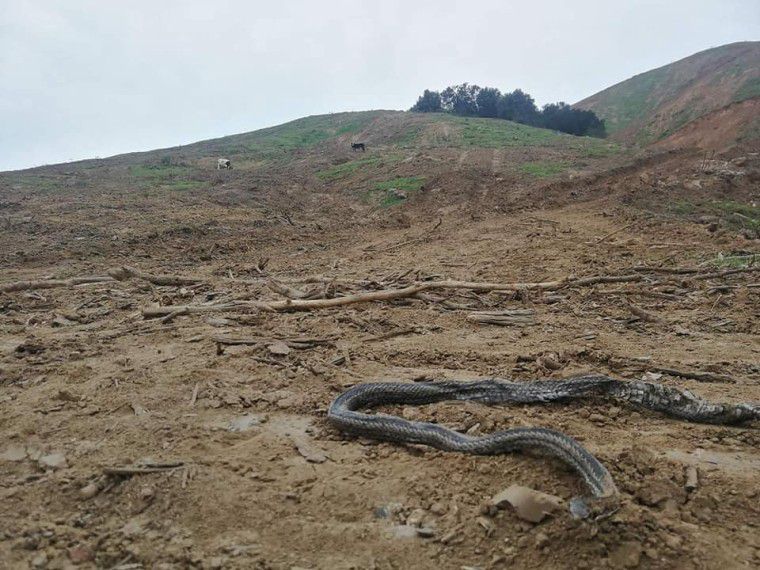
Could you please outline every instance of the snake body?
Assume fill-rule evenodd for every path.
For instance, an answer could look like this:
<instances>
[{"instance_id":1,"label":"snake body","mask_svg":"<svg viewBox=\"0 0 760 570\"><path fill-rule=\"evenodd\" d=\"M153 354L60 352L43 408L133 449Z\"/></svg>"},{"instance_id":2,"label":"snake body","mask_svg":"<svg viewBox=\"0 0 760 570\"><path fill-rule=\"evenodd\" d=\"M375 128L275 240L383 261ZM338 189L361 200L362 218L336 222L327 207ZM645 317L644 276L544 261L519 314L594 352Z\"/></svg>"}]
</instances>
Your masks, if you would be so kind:
<instances>
[{"instance_id":1,"label":"snake body","mask_svg":"<svg viewBox=\"0 0 760 570\"><path fill-rule=\"evenodd\" d=\"M414 383L368 383L355 386L336 398L328 409L328 421L346 433L392 442L425 444L442 450L484 455L504 453L527 449L540 450L566 463L581 476L595 499L617 496L617 489L610 473L600 461L574 439L560 432L545 428L514 428L482 436L464 434L433 423L410 421L396 416L363 413L360 409L392 404L421 405L451 400L472 401L488 404L526 404L554 402L595 395L610 397L638 407L654 410L684 420L703 423L733 425L760 419L760 405L747 403L741 404L710 403L686 391L658 384L636 381L624 381L601 375L588 375L565 380L540 380L532 382L514 382L496 379L469 382L449 381Z\"/></svg>"}]
</instances>

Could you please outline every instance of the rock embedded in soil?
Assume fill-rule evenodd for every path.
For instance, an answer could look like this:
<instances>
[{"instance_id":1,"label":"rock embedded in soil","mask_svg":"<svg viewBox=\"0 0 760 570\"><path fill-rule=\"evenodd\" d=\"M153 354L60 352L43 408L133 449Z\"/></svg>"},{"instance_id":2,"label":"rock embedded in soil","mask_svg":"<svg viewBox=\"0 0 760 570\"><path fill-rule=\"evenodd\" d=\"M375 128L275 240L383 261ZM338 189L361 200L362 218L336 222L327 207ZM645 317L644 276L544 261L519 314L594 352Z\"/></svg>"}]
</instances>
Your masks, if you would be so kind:
<instances>
[{"instance_id":1,"label":"rock embedded in soil","mask_svg":"<svg viewBox=\"0 0 760 570\"><path fill-rule=\"evenodd\" d=\"M0 460L15 462L22 461L27 458L27 453L26 449L22 446L18 445L12 445L5 450L0 456Z\"/></svg>"},{"instance_id":2,"label":"rock embedded in soil","mask_svg":"<svg viewBox=\"0 0 760 570\"><path fill-rule=\"evenodd\" d=\"M38 463L43 469L49 469L53 470L64 469L68 466L66 458L62 453L53 453L44 455L39 458Z\"/></svg>"},{"instance_id":3,"label":"rock embedded in soil","mask_svg":"<svg viewBox=\"0 0 760 570\"><path fill-rule=\"evenodd\" d=\"M541 522L544 518L560 508L564 505L564 501L559 497L540 492L527 487L513 485L491 498L490 503L498 508L505 508L508 504L514 509L517 516L524 520L535 523Z\"/></svg>"},{"instance_id":4,"label":"rock embedded in soil","mask_svg":"<svg viewBox=\"0 0 760 570\"><path fill-rule=\"evenodd\" d=\"M609 556L610 565L614 568L636 568L639 564L641 559L642 547L638 542L632 541L628 541L620 544Z\"/></svg>"}]
</instances>

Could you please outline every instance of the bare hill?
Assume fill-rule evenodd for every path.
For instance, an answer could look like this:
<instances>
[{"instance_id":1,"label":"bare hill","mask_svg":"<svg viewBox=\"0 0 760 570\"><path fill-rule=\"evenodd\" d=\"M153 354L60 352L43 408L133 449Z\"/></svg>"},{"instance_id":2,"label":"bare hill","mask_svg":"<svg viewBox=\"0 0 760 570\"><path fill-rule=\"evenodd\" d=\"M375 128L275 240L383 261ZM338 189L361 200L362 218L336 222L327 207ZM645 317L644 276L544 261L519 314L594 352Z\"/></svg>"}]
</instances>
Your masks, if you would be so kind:
<instances>
[{"instance_id":1,"label":"bare hill","mask_svg":"<svg viewBox=\"0 0 760 570\"><path fill-rule=\"evenodd\" d=\"M647 144L669 136L696 119L726 106L760 96L760 42L739 42L703 51L668 65L640 74L606 89L577 103L576 107L592 110L604 119L612 139L632 143ZM757 135L740 125L735 138L753 138Z\"/></svg>"}]
</instances>

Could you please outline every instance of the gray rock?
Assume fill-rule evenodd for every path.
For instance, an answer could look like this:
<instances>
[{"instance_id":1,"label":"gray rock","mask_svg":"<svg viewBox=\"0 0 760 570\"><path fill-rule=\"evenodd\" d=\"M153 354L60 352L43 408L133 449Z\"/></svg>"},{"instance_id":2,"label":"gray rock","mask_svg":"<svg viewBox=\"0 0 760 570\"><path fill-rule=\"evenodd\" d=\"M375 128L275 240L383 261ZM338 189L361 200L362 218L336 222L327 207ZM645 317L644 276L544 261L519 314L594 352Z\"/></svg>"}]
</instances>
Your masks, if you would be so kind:
<instances>
[{"instance_id":1,"label":"gray rock","mask_svg":"<svg viewBox=\"0 0 760 570\"><path fill-rule=\"evenodd\" d=\"M38 463L43 469L49 469L53 470L64 469L68 467L67 461L65 456L61 453L52 453L44 455L39 458Z\"/></svg>"}]
</instances>

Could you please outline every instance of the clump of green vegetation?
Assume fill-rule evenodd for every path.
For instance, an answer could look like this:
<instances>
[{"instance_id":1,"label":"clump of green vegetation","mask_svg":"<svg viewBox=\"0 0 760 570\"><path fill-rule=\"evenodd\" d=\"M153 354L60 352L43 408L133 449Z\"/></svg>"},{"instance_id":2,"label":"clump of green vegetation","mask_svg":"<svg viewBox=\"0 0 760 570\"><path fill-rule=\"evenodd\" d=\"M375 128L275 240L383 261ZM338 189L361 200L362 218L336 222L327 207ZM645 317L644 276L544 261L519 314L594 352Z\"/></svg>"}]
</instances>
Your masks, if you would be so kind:
<instances>
[{"instance_id":1,"label":"clump of green vegetation","mask_svg":"<svg viewBox=\"0 0 760 570\"><path fill-rule=\"evenodd\" d=\"M550 130L533 127L512 122L489 119L452 117L454 123L461 126L461 139L464 145L491 148L514 146L545 146L557 141L561 136Z\"/></svg>"},{"instance_id":2,"label":"clump of green vegetation","mask_svg":"<svg viewBox=\"0 0 760 570\"><path fill-rule=\"evenodd\" d=\"M244 136L242 141L245 151L271 157L286 152L311 147L319 143L334 137L359 132L379 115L375 112L364 112L362 113L346 113L308 117L300 119L274 127L257 131Z\"/></svg>"},{"instance_id":3,"label":"clump of green vegetation","mask_svg":"<svg viewBox=\"0 0 760 570\"><path fill-rule=\"evenodd\" d=\"M403 148L407 148L415 145L420 136L423 131L423 125L410 125L400 134L392 139L391 142L397 146Z\"/></svg>"},{"instance_id":4,"label":"clump of green vegetation","mask_svg":"<svg viewBox=\"0 0 760 570\"><path fill-rule=\"evenodd\" d=\"M725 226L735 229L748 229L760 234L760 207L731 200L716 200L701 202L693 202L686 200L672 202L669 208L670 212L680 217L695 217L703 215L710 215L721 219Z\"/></svg>"},{"instance_id":5,"label":"clump of green vegetation","mask_svg":"<svg viewBox=\"0 0 760 570\"><path fill-rule=\"evenodd\" d=\"M733 98L735 102L739 102L756 97L760 97L760 78L757 77L749 79L738 89Z\"/></svg>"},{"instance_id":6,"label":"clump of green vegetation","mask_svg":"<svg viewBox=\"0 0 760 570\"><path fill-rule=\"evenodd\" d=\"M384 156L373 156L342 163L316 173L317 177L322 180L328 182L340 179L350 175L359 170L364 168L381 166L385 164L394 164L400 160L400 155L393 154Z\"/></svg>"},{"instance_id":7,"label":"clump of green vegetation","mask_svg":"<svg viewBox=\"0 0 760 570\"><path fill-rule=\"evenodd\" d=\"M760 254L733 254L725 255L721 253L714 259L709 260L706 264L716 268L724 269L742 269L760 264Z\"/></svg>"},{"instance_id":8,"label":"clump of green vegetation","mask_svg":"<svg viewBox=\"0 0 760 570\"><path fill-rule=\"evenodd\" d=\"M760 233L760 206L751 205L729 200L723 201L711 201L711 206L720 212L724 213L729 224L734 227L748 228Z\"/></svg>"},{"instance_id":9,"label":"clump of green vegetation","mask_svg":"<svg viewBox=\"0 0 760 570\"><path fill-rule=\"evenodd\" d=\"M611 156L620 153L622 150L620 146L616 143L606 142L600 145L598 139L589 139L583 138L581 142L580 150L582 151L582 156L586 158L601 158Z\"/></svg>"},{"instance_id":10,"label":"clump of green vegetation","mask_svg":"<svg viewBox=\"0 0 760 570\"><path fill-rule=\"evenodd\" d=\"M202 184L197 181L190 179L189 175L191 171L190 167L179 165L171 165L162 160L159 164L136 165L129 167L129 174L140 182L143 186L158 187L164 187L173 190L186 190L198 187Z\"/></svg>"},{"instance_id":11,"label":"clump of green vegetation","mask_svg":"<svg viewBox=\"0 0 760 570\"><path fill-rule=\"evenodd\" d=\"M25 191L52 192L58 190L63 186L62 181L55 178L42 175L26 174L22 175L12 175L5 179L11 187L16 186Z\"/></svg>"},{"instance_id":12,"label":"clump of green vegetation","mask_svg":"<svg viewBox=\"0 0 760 570\"><path fill-rule=\"evenodd\" d=\"M697 210L697 206L693 203L689 201L683 200L679 200L670 203L669 209L674 215L683 217L693 215Z\"/></svg>"},{"instance_id":13,"label":"clump of green vegetation","mask_svg":"<svg viewBox=\"0 0 760 570\"><path fill-rule=\"evenodd\" d=\"M421 176L415 176L413 177L400 177L389 180L376 183L374 188L368 192L369 196L374 196L380 193L380 205L383 207L389 207L400 203L404 200L395 195L394 190L399 190L405 192L408 196L421 189L425 181L425 177Z\"/></svg>"},{"instance_id":14,"label":"clump of green vegetation","mask_svg":"<svg viewBox=\"0 0 760 570\"><path fill-rule=\"evenodd\" d=\"M619 145L594 137L568 135L550 130L509 121L484 118L461 117L441 114L435 116L434 121L447 123L453 126L451 139L441 140L440 146L456 146L491 148L549 146L576 150L588 157L598 157L609 156L621 151Z\"/></svg>"},{"instance_id":15,"label":"clump of green vegetation","mask_svg":"<svg viewBox=\"0 0 760 570\"><path fill-rule=\"evenodd\" d=\"M539 178L550 177L558 175L568 169L571 165L566 161L538 161L525 163L520 166L520 170L523 172Z\"/></svg>"},{"instance_id":16,"label":"clump of green vegetation","mask_svg":"<svg viewBox=\"0 0 760 570\"><path fill-rule=\"evenodd\" d=\"M137 165L129 167L129 172L131 176L138 178L150 180L157 180L170 179L185 175L189 171L189 167L159 164L155 165Z\"/></svg>"}]
</instances>

